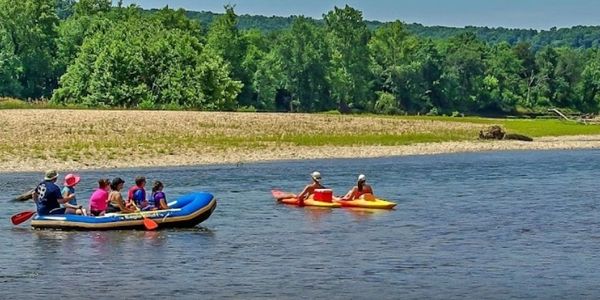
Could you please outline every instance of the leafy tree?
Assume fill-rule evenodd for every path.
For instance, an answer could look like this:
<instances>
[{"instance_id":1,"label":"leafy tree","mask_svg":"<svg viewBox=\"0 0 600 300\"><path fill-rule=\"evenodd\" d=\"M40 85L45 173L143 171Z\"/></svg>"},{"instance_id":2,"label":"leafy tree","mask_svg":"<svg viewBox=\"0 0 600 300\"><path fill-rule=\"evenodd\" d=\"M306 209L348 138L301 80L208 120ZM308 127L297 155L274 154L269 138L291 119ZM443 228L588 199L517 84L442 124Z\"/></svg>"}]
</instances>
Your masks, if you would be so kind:
<instances>
[{"instance_id":1,"label":"leafy tree","mask_svg":"<svg viewBox=\"0 0 600 300\"><path fill-rule=\"evenodd\" d=\"M96 32L85 40L78 56L61 79L61 87L55 91L53 101L64 103L80 103L90 106L114 106L151 108L174 107L216 110L232 110L236 105L235 99L241 88L240 82L231 80L228 66L220 56L203 47L198 38L187 32L177 29L169 29L161 22L144 17L138 14L138 18L132 17L122 21L114 22L108 30Z\"/></svg>"},{"instance_id":2,"label":"leafy tree","mask_svg":"<svg viewBox=\"0 0 600 300\"><path fill-rule=\"evenodd\" d=\"M378 103L384 99L389 102L389 94L393 95L401 105L397 103L395 107L401 107L405 110L410 111L420 111L425 105L421 99L425 92L421 83L423 82L423 62L418 59L417 55L420 44L417 38L409 34L405 29L403 24L399 21L383 26L376 30L369 43L369 47L373 61L371 69L373 73L378 79L377 84L384 93L379 93L379 98Z\"/></svg>"},{"instance_id":3,"label":"leafy tree","mask_svg":"<svg viewBox=\"0 0 600 300\"><path fill-rule=\"evenodd\" d=\"M587 63L581 75L582 79L580 91L581 97L581 101L579 107L582 111L591 112L598 112L599 108L600 98L600 54L598 50L593 50L587 60L590 63Z\"/></svg>"},{"instance_id":4,"label":"leafy tree","mask_svg":"<svg viewBox=\"0 0 600 300\"><path fill-rule=\"evenodd\" d=\"M247 45L240 33L237 27L237 16L234 11L234 6L226 5L224 15L218 17L211 25L208 34L206 47L224 59L231 67L232 77L236 80L242 82L244 86L238 100L241 105L251 105L253 97L251 89L249 76L242 66L247 49Z\"/></svg>"},{"instance_id":5,"label":"leafy tree","mask_svg":"<svg viewBox=\"0 0 600 300\"><path fill-rule=\"evenodd\" d=\"M75 0L57 0L57 16L62 20L64 20L68 18L73 15L74 11L74 7L76 2Z\"/></svg>"},{"instance_id":6,"label":"leafy tree","mask_svg":"<svg viewBox=\"0 0 600 300\"><path fill-rule=\"evenodd\" d=\"M54 0L24 0L20 1L0 0L0 25L7 35L8 41L12 46L4 49L5 53L9 49L13 51L12 55L21 63L22 69L19 79L20 84L23 88L21 96L29 98L36 98L49 95L56 84L56 74L54 68L54 54L56 50L55 40L56 36L56 27L59 21L56 12L56 4Z\"/></svg>"},{"instance_id":7,"label":"leafy tree","mask_svg":"<svg viewBox=\"0 0 600 300\"><path fill-rule=\"evenodd\" d=\"M14 46L11 41L7 32L0 26L0 97L4 97L8 96L17 97L21 95L22 87L21 83L19 81L22 69L21 64L18 58L14 53Z\"/></svg>"},{"instance_id":8,"label":"leafy tree","mask_svg":"<svg viewBox=\"0 0 600 300\"><path fill-rule=\"evenodd\" d=\"M323 37L324 37L323 31L316 26L313 22L305 18L301 17L296 19L290 30L283 33L273 49L278 61L280 62L280 67L282 79L282 85L280 88L285 89L291 96L291 100L295 101L298 105L299 110L309 112L327 110L335 108L336 104L329 101L329 85L327 79L327 69L329 61L327 44Z\"/></svg>"},{"instance_id":9,"label":"leafy tree","mask_svg":"<svg viewBox=\"0 0 600 300\"><path fill-rule=\"evenodd\" d=\"M520 43L515 46L513 50L517 58L521 63L520 69L517 71L521 79L521 85L524 86L525 96L520 103L526 107L532 108L536 104L536 100L532 94L536 86L540 80L539 68L538 67L536 61L535 53L533 52L529 43Z\"/></svg>"},{"instance_id":10,"label":"leafy tree","mask_svg":"<svg viewBox=\"0 0 600 300\"><path fill-rule=\"evenodd\" d=\"M479 110L486 112L510 112L514 109L516 104L521 100L520 80L519 73L522 67L522 63L518 58L508 43L501 43L490 48L490 54L486 58L486 67L485 76L483 83L486 93L479 98Z\"/></svg>"},{"instance_id":11,"label":"leafy tree","mask_svg":"<svg viewBox=\"0 0 600 300\"><path fill-rule=\"evenodd\" d=\"M482 91L485 71L485 66L486 46L471 33L465 33L449 40L446 46L446 60L444 73L442 77L445 82L445 92L451 101L453 109L464 111L473 111L478 109L477 102Z\"/></svg>"},{"instance_id":12,"label":"leafy tree","mask_svg":"<svg viewBox=\"0 0 600 300\"><path fill-rule=\"evenodd\" d=\"M366 107L372 95L370 88L371 75L369 71L369 53L367 45L370 35L362 16L361 12L347 5L343 8L336 7L324 16L328 39L330 43L330 51L331 63L328 74L331 86L332 97L338 104L338 109L343 112L348 112L350 107L360 109Z\"/></svg>"},{"instance_id":13,"label":"leafy tree","mask_svg":"<svg viewBox=\"0 0 600 300\"><path fill-rule=\"evenodd\" d=\"M110 11L112 7L112 0L79 0L74 7L75 14L80 16L83 15L92 15L100 13L105 13Z\"/></svg>"}]
</instances>

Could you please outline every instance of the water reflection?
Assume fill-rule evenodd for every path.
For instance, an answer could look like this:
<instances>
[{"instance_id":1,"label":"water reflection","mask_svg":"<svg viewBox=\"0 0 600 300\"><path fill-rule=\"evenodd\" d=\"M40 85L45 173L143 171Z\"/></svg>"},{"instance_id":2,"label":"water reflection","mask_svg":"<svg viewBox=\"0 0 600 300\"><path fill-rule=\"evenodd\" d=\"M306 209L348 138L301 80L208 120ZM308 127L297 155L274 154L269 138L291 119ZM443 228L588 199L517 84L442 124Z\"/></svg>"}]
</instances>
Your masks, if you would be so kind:
<instances>
[{"instance_id":1,"label":"water reflection","mask_svg":"<svg viewBox=\"0 0 600 300\"><path fill-rule=\"evenodd\" d=\"M309 221L317 223L321 222L327 217L332 214L333 210L334 209L323 207L308 206L304 207L304 212L306 216Z\"/></svg>"},{"instance_id":2,"label":"water reflection","mask_svg":"<svg viewBox=\"0 0 600 300\"><path fill-rule=\"evenodd\" d=\"M395 209L389 210L380 209L360 208L359 208L350 207L342 209L345 211L353 217L356 221L360 222L364 221L368 221L373 218L376 217L382 216L396 212L395 211Z\"/></svg>"}]
</instances>

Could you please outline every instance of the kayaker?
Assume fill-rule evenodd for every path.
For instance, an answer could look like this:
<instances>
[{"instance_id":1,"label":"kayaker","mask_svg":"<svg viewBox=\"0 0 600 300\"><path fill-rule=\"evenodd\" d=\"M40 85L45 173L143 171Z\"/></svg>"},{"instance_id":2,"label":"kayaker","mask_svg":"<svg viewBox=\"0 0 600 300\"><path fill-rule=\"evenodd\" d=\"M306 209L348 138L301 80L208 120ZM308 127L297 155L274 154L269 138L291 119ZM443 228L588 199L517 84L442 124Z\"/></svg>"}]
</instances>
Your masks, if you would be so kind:
<instances>
[{"instance_id":1,"label":"kayaker","mask_svg":"<svg viewBox=\"0 0 600 300\"><path fill-rule=\"evenodd\" d=\"M54 170L50 170L45 173L44 181L37 185L33 194L33 199L36 204L37 210L37 214L41 216L43 215L64 214L66 209L59 206L74 198L74 194L67 197L63 197L60 188L55 184L59 174Z\"/></svg>"},{"instance_id":2,"label":"kayaker","mask_svg":"<svg viewBox=\"0 0 600 300\"><path fill-rule=\"evenodd\" d=\"M164 184L160 181L155 181L153 185L151 199L151 205L153 208L161 210L168 209L168 205L167 205L165 193L163 192L164 186Z\"/></svg>"},{"instance_id":3,"label":"kayaker","mask_svg":"<svg viewBox=\"0 0 600 300\"><path fill-rule=\"evenodd\" d=\"M87 214L85 210L82 206L77 204L77 201L75 191L75 187L80 181L80 177L73 174L66 174L64 181L64 186L62 190L62 194L64 199L70 198L70 200L62 205L65 207L65 214L72 214L85 215Z\"/></svg>"},{"instance_id":4,"label":"kayaker","mask_svg":"<svg viewBox=\"0 0 600 300\"><path fill-rule=\"evenodd\" d=\"M109 213L114 213L118 212L125 213L131 213L135 212L135 208L127 207L125 202L122 196L121 192L124 186L124 180L116 176L112 181L110 185L111 191L109 195L109 203L106 212Z\"/></svg>"},{"instance_id":5,"label":"kayaker","mask_svg":"<svg viewBox=\"0 0 600 300\"><path fill-rule=\"evenodd\" d=\"M373 194L373 190L371 186L367 184L366 183L366 177L364 174L360 174L358 177L357 185L352 188L342 199L345 200L352 200L359 199L362 195L367 194Z\"/></svg>"},{"instance_id":6,"label":"kayaker","mask_svg":"<svg viewBox=\"0 0 600 300\"><path fill-rule=\"evenodd\" d=\"M105 214L108 204L109 198L109 194L108 190L109 190L110 183L109 179L100 179L98 182L98 187L91 196L89 201L90 205L90 214L94 216L102 216Z\"/></svg>"},{"instance_id":7,"label":"kayaker","mask_svg":"<svg viewBox=\"0 0 600 300\"><path fill-rule=\"evenodd\" d=\"M127 205L133 207L132 203L136 205L137 207L141 209L147 206L148 204L146 197L145 187L146 183L146 178L143 176L139 176L135 178L135 185L131 187L128 191L128 201Z\"/></svg>"},{"instance_id":8,"label":"kayaker","mask_svg":"<svg viewBox=\"0 0 600 300\"><path fill-rule=\"evenodd\" d=\"M321 189L325 188L321 183L322 178L320 172L316 171L312 173L311 172L311 176L312 182L304 188L304 189L297 197L298 201L298 205L302 206L304 205L304 201L309 198L312 194L314 194L315 189Z\"/></svg>"}]
</instances>

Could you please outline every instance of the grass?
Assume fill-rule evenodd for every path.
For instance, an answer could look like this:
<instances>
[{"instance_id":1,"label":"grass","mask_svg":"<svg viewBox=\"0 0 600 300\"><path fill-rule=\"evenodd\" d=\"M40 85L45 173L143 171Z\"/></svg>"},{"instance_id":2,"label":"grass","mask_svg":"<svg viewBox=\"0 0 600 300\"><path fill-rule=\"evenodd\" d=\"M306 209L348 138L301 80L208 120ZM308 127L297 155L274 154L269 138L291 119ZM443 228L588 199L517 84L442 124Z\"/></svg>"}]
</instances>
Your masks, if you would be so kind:
<instances>
[{"instance_id":1,"label":"grass","mask_svg":"<svg viewBox=\"0 0 600 300\"><path fill-rule=\"evenodd\" d=\"M600 125L587 125L579 123L565 121L554 119L496 119L472 117L459 118L447 117L438 117L410 116L408 117L399 117L408 120L435 120L443 122L464 122L474 124L489 125L501 125L508 133L517 133L527 135L532 137L553 136L584 135L593 135L600 134Z\"/></svg>"},{"instance_id":2,"label":"grass","mask_svg":"<svg viewBox=\"0 0 600 300\"><path fill-rule=\"evenodd\" d=\"M336 147L393 146L454 141L477 140L479 131L491 125L501 125L508 133L518 133L534 137L600 134L600 126L580 124L555 120L535 120L406 116L394 116L315 114L243 113L173 111L142 111L44 109L0 109L0 162L11 162L15 165L54 162L73 162L75 166L86 165L108 166L119 161L130 162L134 165L159 164L163 160L182 161L217 161L222 158L269 153L276 154L287 149L289 155L320 149ZM29 158L37 161L28 162Z\"/></svg>"}]
</instances>

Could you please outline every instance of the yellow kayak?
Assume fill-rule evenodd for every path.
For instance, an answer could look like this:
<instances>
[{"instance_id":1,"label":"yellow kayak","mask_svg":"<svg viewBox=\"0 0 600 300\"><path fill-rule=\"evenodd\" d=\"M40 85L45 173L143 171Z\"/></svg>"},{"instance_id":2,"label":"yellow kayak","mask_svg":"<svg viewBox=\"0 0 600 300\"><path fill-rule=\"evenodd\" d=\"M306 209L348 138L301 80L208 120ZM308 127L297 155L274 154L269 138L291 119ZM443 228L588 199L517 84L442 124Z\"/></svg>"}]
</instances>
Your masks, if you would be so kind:
<instances>
[{"instance_id":1,"label":"yellow kayak","mask_svg":"<svg viewBox=\"0 0 600 300\"><path fill-rule=\"evenodd\" d=\"M382 209L393 209L397 205L396 203L380 199L377 199L374 195L368 194L363 194L359 199L351 200L345 200L341 199L335 201L343 207L357 207L361 208Z\"/></svg>"}]
</instances>

